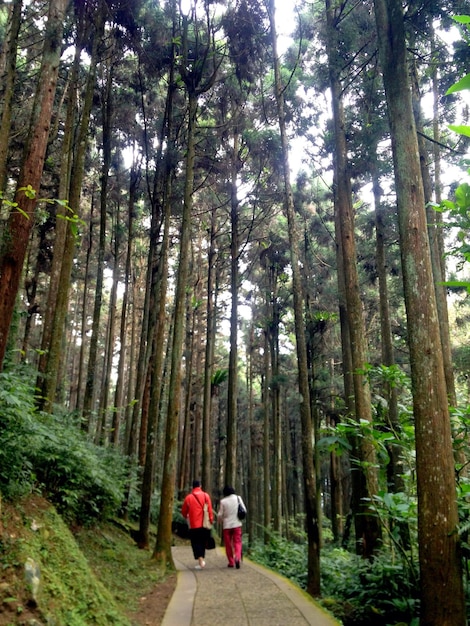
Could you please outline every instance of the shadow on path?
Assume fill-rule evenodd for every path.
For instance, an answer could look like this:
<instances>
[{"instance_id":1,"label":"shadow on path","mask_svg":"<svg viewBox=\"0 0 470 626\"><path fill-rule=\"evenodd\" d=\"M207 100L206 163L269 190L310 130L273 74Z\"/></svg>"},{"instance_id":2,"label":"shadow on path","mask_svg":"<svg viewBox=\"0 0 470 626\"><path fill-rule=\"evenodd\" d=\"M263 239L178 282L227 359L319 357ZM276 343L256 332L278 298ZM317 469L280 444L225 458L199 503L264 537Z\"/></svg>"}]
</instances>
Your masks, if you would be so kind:
<instances>
[{"instance_id":1,"label":"shadow on path","mask_svg":"<svg viewBox=\"0 0 470 626\"><path fill-rule=\"evenodd\" d=\"M178 572L178 580L176 589L167 609L162 626L260 626L338 626L338 622L315 603L313 599L286 579L247 559L243 561L239 570L228 568L225 554L222 548L206 552L206 566L203 571L194 570L195 564L190 546L172 547L173 556Z\"/></svg>"}]
</instances>

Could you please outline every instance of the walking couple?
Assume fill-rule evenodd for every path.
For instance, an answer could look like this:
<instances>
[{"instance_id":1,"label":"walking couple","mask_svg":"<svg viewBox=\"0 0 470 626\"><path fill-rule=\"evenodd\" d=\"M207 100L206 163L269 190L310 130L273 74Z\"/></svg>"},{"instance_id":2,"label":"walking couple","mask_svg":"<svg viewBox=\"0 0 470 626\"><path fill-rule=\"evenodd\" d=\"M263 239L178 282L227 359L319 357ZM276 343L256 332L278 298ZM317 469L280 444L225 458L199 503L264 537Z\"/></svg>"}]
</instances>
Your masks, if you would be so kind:
<instances>
[{"instance_id":1,"label":"walking couple","mask_svg":"<svg viewBox=\"0 0 470 626\"><path fill-rule=\"evenodd\" d=\"M202 490L200 481L194 480L191 493L186 496L182 508L182 516L188 520L191 544L194 557L198 562L196 569L203 569L205 565L205 552L210 530L204 528L204 507L206 503L209 520L212 525L214 518L210 495ZM240 568L242 553L242 523L238 514L239 504L246 514L246 508L244 502L231 486L225 486L223 492L223 497L221 501L217 517L222 524L225 549L229 568Z\"/></svg>"}]
</instances>

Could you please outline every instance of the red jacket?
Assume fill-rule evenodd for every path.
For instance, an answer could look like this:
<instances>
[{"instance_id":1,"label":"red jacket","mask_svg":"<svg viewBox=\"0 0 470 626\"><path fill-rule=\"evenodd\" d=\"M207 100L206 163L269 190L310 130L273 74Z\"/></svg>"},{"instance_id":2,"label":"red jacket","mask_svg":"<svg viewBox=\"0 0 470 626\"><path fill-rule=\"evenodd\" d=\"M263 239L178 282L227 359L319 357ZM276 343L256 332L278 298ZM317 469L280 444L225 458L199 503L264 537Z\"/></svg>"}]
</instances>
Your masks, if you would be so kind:
<instances>
[{"instance_id":1,"label":"red jacket","mask_svg":"<svg viewBox=\"0 0 470 626\"><path fill-rule=\"evenodd\" d=\"M205 502L207 502L210 521L213 523L213 513L211 500L208 494L203 491L200 487L193 488L192 492L186 496L182 506L182 514L184 518L189 520L189 526L191 529L196 528L201 528L203 525L203 507Z\"/></svg>"}]
</instances>

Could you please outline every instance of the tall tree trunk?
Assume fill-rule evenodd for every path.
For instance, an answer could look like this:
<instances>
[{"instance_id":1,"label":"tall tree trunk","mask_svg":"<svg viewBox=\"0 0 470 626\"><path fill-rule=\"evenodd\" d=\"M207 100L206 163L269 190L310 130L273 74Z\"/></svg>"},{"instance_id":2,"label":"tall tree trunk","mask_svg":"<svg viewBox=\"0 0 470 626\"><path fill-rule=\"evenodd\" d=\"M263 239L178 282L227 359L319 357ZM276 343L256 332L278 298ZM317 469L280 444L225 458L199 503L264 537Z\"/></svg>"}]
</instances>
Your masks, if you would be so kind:
<instances>
[{"instance_id":1,"label":"tall tree trunk","mask_svg":"<svg viewBox=\"0 0 470 626\"><path fill-rule=\"evenodd\" d=\"M268 310L267 323L268 327L267 332L270 360L270 378L268 382L270 393L270 407L272 436L272 452L271 456L272 478L271 500L272 520L272 526L275 531L281 532L282 493L281 488L282 438L281 433L279 363L279 316L278 271L276 265L276 258L270 256L268 247L266 257L267 286Z\"/></svg>"},{"instance_id":2,"label":"tall tree trunk","mask_svg":"<svg viewBox=\"0 0 470 626\"><path fill-rule=\"evenodd\" d=\"M340 240L336 243L342 248L342 255L349 337L351 344L352 367L354 390L354 415L358 424L362 422L372 423L372 411L370 389L367 379L362 372L367 362L367 349L363 310L360 294L357 267L352 196L347 156L344 116L341 87L337 71L338 61L336 54L337 27L334 9L330 0L326 0L326 10L328 29L327 48L333 111L335 144L334 164L335 170L335 212L338 212L338 220ZM378 482L374 441L366 433L356 437L354 446L359 468L353 474L353 511L356 533L356 548L358 553L368 559L377 549L381 535L379 520L371 508L371 500L378 491Z\"/></svg>"},{"instance_id":3,"label":"tall tree trunk","mask_svg":"<svg viewBox=\"0 0 470 626\"><path fill-rule=\"evenodd\" d=\"M376 262L379 285L379 300L380 318L382 363L389 368L395 365L391 324L386 257L386 246L384 220L385 209L381 206L382 191L380 187L376 163L372 167L373 189L375 212L376 240ZM391 493L403 492L405 489L403 461L403 449L399 442L401 430L398 401L398 386L387 380L383 385L383 393L386 400L385 416L385 425L394 436L394 440L387 445L389 460L387 467L387 486ZM410 541L409 528L407 523L399 522L398 526L400 531L398 540L408 549ZM391 527L395 523L390 520Z\"/></svg>"},{"instance_id":4,"label":"tall tree trunk","mask_svg":"<svg viewBox=\"0 0 470 626\"><path fill-rule=\"evenodd\" d=\"M159 296L157 303L158 310L154 348L154 352L152 356L152 379L148 429L147 436L147 445L144 468L142 479L140 520L139 531L139 541L141 546L149 547L149 539L151 499L155 482L155 466L158 437L158 420L160 413L164 359L165 355L165 332L168 326L165 322L166 312L166 298L168 278L168 261L170 241L171 201L171 167L168 163L166 170L166 176L164 202L164 210L165 214L159 276L157 285Z\"/></svg>"},{"instance_id":5,"label":"tall tree trunk","mask_svg":"<svg viewBox=\"0 0 470 626\"><path fill-rule=\"evenodd\" d=\"M111 130L112 106L112 89L113 73L112 68L108 72L105 91L103 95L104 100L102 110L102 123L103 137L102 142L103 158L101 170L100 191L100 222L97 258L96 278L94 304L90 345L83 409L83 427L90 429L97 380L96 378L98 355L98 340L101 330L100 325L104 283L104 264L106 248L107 210L107 199L109 176L111 161L111 147L112 143Z\"/></svg>"},{"instance_id":6,"label":"tall tree trunk","mask_svg":"<svg viewBox=\"0 0 470 626\"><path fill-rule=\"evenodd\" d=\"M466 625L465 605L459 544L455 478L447 393L426 218L424 194L421 176L418 145L412 107L410 83L408 73L403 10L401 0L374 0L380 56L390 124L397 196L402 263L410 356L415 426L418 505L418 532L421 594L420 625L425 626L462 626Z\"/></svg>"},{"instance_id":7,"label":"tall tree trunk","mask_svg":"<svg viewBox=\"0 0 470 626\"><path fill-rule=\"evenodd\" d=\"M13 0L9 23L9 30L5 55L5 71L2 72L0 84L0 102L2 112L0 126L0 192L4 192L7 179L7 161L11 122L12 105L14 94L14 87L16 76L16 67L18 44L18 37L21 24L22 0Z\"/></svg>"},{"instance_id":8,"label":"tall tree trunk","mask_svg":"<svg viewBox=\"0 0 470 626\"><path fill-rule=\"evenodd\" d=\"M28 136L29 140L25 148L22 166L17 183L14 201L18 205L10 214L2 247L0 261L0 371L3 366L9 331L16 299L19 289L22 270L30 235L34 222L34 218L50 128L60 60L63 29L67 1L63 0L50 0L42 58Z\"/></svg>"},{"instance_id":9,"label":"tall tree trunk","mask_svg":"<svg viewBox=\"0 0 470 626\"><path fill-rule=\"evenodd\" d=\"M231 209L230 215L231 221L231 264L230 285L231 301L230 334L229 370L228 385L227 426L227 438L225 478L225 483L229 485L235 485L236 474L237 444L237 413L238 391L238 303L239 281L239 235L238 228L239 218L238 214L239 208L239 203L237 195L237 189L239 138L238 129L234 128L231 164L230 203Z\"/></svg>"},{"instance_id":10,"label":"tall tree trunk","mask_svg":"<svg viewBox=\"0 0 470 626\"><path fill-rule=\"evenodd\" d=\"M174 568L171 552L171 531L177 464L177 453L181 387L181 365L183 342L187 284L189 271L192 201L194 174L196 122L198 105L198 95L192 88L188 79L188 113L187 144L183 208L181 228L180 245L173 320L173 331L170 372L164 459L159 517L156 543L153 555L155 559L163 565L167 565ZM187 45L187 31L183 36ZM187 19L184 24L187 30Z\"/></svg>"},{"instance_id":11,"label":"tall tree trunk","mask_svg":"<svg viewBox=\"0 0 470 626\"><path fill-rule=\"evenodd\" d=\"M387 274L385 230L384 225L384 210L381 204L382 193L376 171L373 171L373 190L375 210L376 240L376 260L379 285L379 299L381 339L382 363L389 368L395 364L392 336ZM402 492L404 488L400 446L393 443L389 448L390 461L387 469L389 486L392 492ZM388 382L384 386L384 392L387 402L387 409L386 422L392 432L397 433L401 430L398 411L398 387Z\"/></svg>"},{"instance_id":12,"label":"tall tree trunk","mask_svg":"<svg viewBox=\"0 0 470 626\"><path fill-rule=\"evenodd\" d=\"M202 422L202 469L201 478L205 489L211 493L214 487L213 482L211 459L212 401L212 379L214 368L213 364L214 360L216 326L215 303L215 282L217 253L216 248L216 229L217 223L216 210L214 207L211 212L211 219L208 254L207 294L206 309L206 333L204 367Z\"/></svg>"},{"instance_id":13,"label":"tall tree trunk","mask_svg":"<svg viewBox=\"0 0 470 626\"><path fill-rule=\"evenodd\" d=\"M307 357L303 311L304 313L302 286L299 267L298 245L299 239L296 226L293 195L290 180L289 154L283 95L284 91L281 79L280 65L277 50L277 35L275 21L275 11L274 0L267 0L273 55L275 82L274 86L281 141L283 160L283 183L285 195L284 201L288 224L293 290L295 329L299 384L299 391L302 399L300 403L300 410L302 429L302 454L306 520L308 543L307 590L311 595L316 596L320 594L320 538L317 514L315 489L316 485L316 473L313 461L313 429L310 402Z\"/></svg>"},{"instance_id":14,"label":"tall tree trunk","mask_svg":"<svg viewBox=\"0 0 470 626\"><path fill-rule=\"evenodd\" d=\"M196 330L197 304L193 303L196 298L187 302L187 314L185 348L185 357L184 408L182 412L182 422L180 442L179 446L180 452L180 460L179 477L177 484L179 494L183 494L190 484L190 477L200 477L201 457L200 430L198 426L197 413L193 399L194 371L195 360L197 359L196 350Z\"/></svg>"},{"instance_id":15,"label":"tall tree trunk","mask_svg":"<svg viewBox=\"0 0 470 626\"><path fill-rule=\"evenodd\" d=\"M412 62L412 101L418 142L426 212L428 223L428 232L431 258L435 287L437 308L441 338L444 369L446 379L447 391L450 405L455 407L457 403L451 348L449 320L447 301L447 290L444 284L445 278L445 257L442 242L442 231L438 223L438 215L431 205L433 198L433 185L428 163L429 155L424 134L423 118L419 80L415 60ZM439 148L438 143L435 149Z\"/></svg>"},{"instance_id":16,"label":"tall tree trunk","mask_svg":"<svg viewBox=\"0 0 470 626\"><path fill-rule=\"evenodd\" d=\"M56 378L58 369L58 354L51 354L51 345L53 333L53 322L56 309L61 270L63 261L67 231L70 226L67 220L67 207L59 206L55 229L54 249L52 261L46 307L44 313L44 319L41 343L41 350L38 368L39 372L37 382L37 387L42 390L37 402L40 409L50 410L55 397L57 382ZM59 183L59 198L67 198L70 190L70 180L72 156L72 147L76 110L76 105L81 48L77 43L72 65L71 78L68 87L69 93L61 152L61 159ZM54 360L54 367L48 367ZM73 209L78 211L78 206Z\"/></svg>"},{"instance_id":17,"label":"tall tree trunk","mask_svg":"<svg viewBox=\"0 0 470 626\"><path fill-rule=\"evenodd\" d=\"M125 386L125 367L128 362L132 367L132 361L127 359L127 342L128 334L127 330L129 303L129 298L132 264L132 256L134 233L134 218L136 199L140 177L140 165L134 162L130 171L129 192L127 226L127 247L125 261L124 289L122 299L119 342L120 346L119 362L118 363L115 395L114 404L114 409L110 439L114 447L119 446L121 428L124 410Z\"/></svg>"},{"instance_id":18,"label":"tall tree trunk","mask_svg":"<svg viewBox=\"0 0 470 626\"><path fill-rule=\"evenodd\" d=\"M86 377L85 366L85 355L87 344L87 332L88 310L87 306L89 300L88 296L89 292L90 263L93 245L94 203L94 192L92 189L92 194L89 221L88 235L85 239L86 250L85 255L84 280L82 300L82 310L80 326L80 333L81 341L80 345L79 366L77 385L78 392L77 399L75 406L75 410L82 415L83 404L84 381Z\"/></svg>"},{"instance_id":19,"label":"tall tree trunk","mask_svg":"<svg viewBox=\"0 0 470 626\"><path fill-rule=\"evenodd\" d=\"M264 333L263 360L263 388L262 392L263 418L263 521L263 525L268 532L272 525L271 477L271 437L270 400L271 395L270 390L270 381L272 377L268 333L267 328ZM266 531L264 538L266 544L269 540L269 536Z\"/></svg>"},{"instance_id":20,"label":"tall tree trunk","mask_svg":"<svg viewBox=\"0 0 470 626\"><path fill-rule=\"evenodd\" d=\"M174 99L176 87L174 78L175 70L174 62L176 49L172 47L172 62L169 71L165 111L161 128L157 162L162 163L163 167L158 169L153 188L153 193L149 192L152 202L152 238L151 249L157 244L157 233L160 229L161 212L163 216L163 228L161 249L157 277L150 284L150 300L155 311L155 319L149 320L148 336L154 335L153 352L150 361L152 379L146 451L142 480L141 497L141 507L139 519L139 542L146 548L149 544L151 499L155 483L156 452L159 441L158 427L161 408L161 401L164 383L164 366L166 350L169 345L169 340L165 341L165 335L168 330L166 319L166 301L168 281L172 195L174 168L173 157L175 152L174 119ZM154 254L150 255L148 273L152 275ZM164 158L162 158L164 143L168 144ZM175 28L176 16L173 13L173 32ZM162 205L160 208L158 198L162 196ZM141 362L145 363L145 355Z\"/></svg>"},{"instance_id":21,"label":"tall tree trunk","mask_svg":"<svg viewBox=\"0 0 470 626\"><path fill-rule=\"evenodd\" d=\"M41 385L43 408L50 407L55 397L60 364L60 356L68 304L71 276L76 243L76 227L70 219L60 219L66 223L65 232L63 225L59 225L58 236L54 248L53 270L48 295L48 308L42 342L44 361L40 361L40 372L44 372L44 378ZM72 136L68 136L63 148L64 161L61 173L63 184L70 183L69 194L69 202L74 215L78 215L83 177L89 123L93 101L93 96L96 79L96 68L98 61L98 48L104 29L104 14L100 10L97 27L93 39L91 59L78 132L73 148L75 152L72 165L70 165L72 147L69 143ZM75 117L75 111L78 68L80 52L83 44L79 40L74 61L74 78L71 82L72 91L67 113L67 121L72 128ZM80 14L79 21L82 28L84 16Z\"/></svg>"},{"instance_id":22,"label":"tall tree trunk","mask_svg":"<svg viewBox=\"0 0 470 626\"><path fill-rule=\"evenodd\" d=\"M131 458L136 456L139 428L139 422L143 407L143 402L145 383L147 376L148 364L150 359L152 347L152 339L154 328L151 328L150 319L150 312L152 288L154 277L154 265L157 254L155 249L157 244L154 234L154 228L152 225L151 230L150 244L147 261L146 281L140 337L135 377L134 402L133 406L130 410L131 414L127 423L125 442L125 447L127 455ZM155 220L152 216L152 222Z\"/></svg>"},{"instance_id":23,"label":"tall tree trunk","mask_svg":"<svg viewBox=\"0 0 470 626\"><path fill-rule=\"evenodd\" d=\"M257 452L258 448L257 433L256 425L254 417L254 324L250 321L246 361L247 365L246 378L248 393L248 423L249 445L248 449L247 502L248 510L251 512L247 520L247 527L249 544L253 546L257 526L261 521L259 514L260 508L257 502L256 493L257 495L260 474L258 470L259 467L257 463L258 456Z\"/></svg>"},{"instance_id":24,"label":"tall tree trunk","mask_svg":"<svg viewBox=\"0 0 470 626\"><path fill-rule=\"evenodd\" d=\"M37 246L29 246L28 260L26 262L26 274L29 278L25 285L25 289L27 296L27 310L23 336L21 361L26 363L27 359L28 349L33 319L38 309L38 304L36 300L40 270L37 254L32 254L32 247L36 250L40 250L43 244L44 229L40 229ZM28 266L30 265L32 256L36 256L35 268L33 272L28 272Z\"/></svg>"},{"instance_id":25,"label":"tall tree trunk","mask_svg":"<svg viewBox=\"0 0 470 626\"><path fill-rule=\"evenodd\" d=\"M146 383L148 379L150 361L161 357L151 353L154 349L154 340L159 317L160 306L158 296L158 283L163 278L160 272L165 253L164 244L160 256L158 246L162 224L162 217L166 210L165 192L171 188L171 181L167 180L170 175L167 163L164 169L164 177L160 176L162 170L158 169L152 184L149 175L149 165L154 156L150 154L151 149L145 132L145 148L147 172L146 178L148 195L151 201L152 211L150 233L150 243L147 260L145 296L137 365L135 379L134 404L131 417L126 426L125 446L130 459L136 454L138 440L142 442L142 433L139 437L139 420L145 419L144 395ZM169 83L170 87L167 94L166 108L160 132L160 139L156 159L157 163L161 163L166 132L171 142L175 141L171 136L171 113L172 92L174 88L173 73L173 65L170 69ZM147 115L144 98L142 97L142 113L145 127L147 127ZM161 192L163 197L163 207L159 198ZM164 351L163 343L157 349Z\"/></svg>"},{"instance_id":26,"label":"tall tree trunk","mask_svg":"<svg viewBox=\"0 0 470 626\"><path fill-rule=\"evenodd\" d=\"M117 295L119 279L119 236L118 231L119 227L120 213L119 209L117 209L116 223L114 225L114 263L108 310L108 319L105 343L105 357L103 369L103 381L101 388L98 413L99 419L99 424L96 435L96 442L105 443L109 440L111 434L108 419L108 405L114 354L117 308Z\"/></svg>"}]
</instances>

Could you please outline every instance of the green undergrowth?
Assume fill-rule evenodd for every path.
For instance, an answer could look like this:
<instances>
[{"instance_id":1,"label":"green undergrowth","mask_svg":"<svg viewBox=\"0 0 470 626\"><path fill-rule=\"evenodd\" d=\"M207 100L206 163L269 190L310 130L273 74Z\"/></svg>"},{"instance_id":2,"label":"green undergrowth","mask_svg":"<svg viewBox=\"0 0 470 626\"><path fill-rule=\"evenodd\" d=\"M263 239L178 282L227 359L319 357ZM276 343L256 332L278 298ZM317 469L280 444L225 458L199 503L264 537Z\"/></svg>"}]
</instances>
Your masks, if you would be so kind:
<instances>
[{"instance_id":1,"label":"green undergrowth","mask_svg":"<svg viewBox=\"0 0 470 626\"><path fill-rule=\"evenodd\" d=\"M76 536L77 541L93 570L106 587L113 590L114 597L120 606L132 611L136 610L138 598L147 593L158 583L164 579L164 575L151 557L150 551L139 549L124 526L109 523L92 529L82 529Z\"/></svg>"},{"instance_id":2,"label":"green undergrowth","mask_svg":"<svg viewBox=\"0 0 470 626\"><path fill-rule=\"evenodd\" d=\"M131 626L130 615L137 607L138 598L153 588L163 577L147 551L139 550L125 528L112 523L102 524L73 534L51 504L38 497L30 497L15 505L2 503L0 521L0 626L15 624L42 624L50 626Z\"/></svg>"},{"instance_id":3,"label":"green undergrowth","mask_svg":"<svg viewBox=\"0 0 470 626\"><path fill-rule=\"evenodd\" d=\"M366 561L357 555L339 547L329 544L322 549L321 560L321 597L317 599L322 606L345 626L417 626L419 609L418 600L417 573L402 561L385 552L378 554L372 562ZM268 542L255 542L250 549L249 558L281 574L305 590L307 581L307 558L306 543L289 541L276 533L270 533Z\"/></svg>"}]
</instances>

